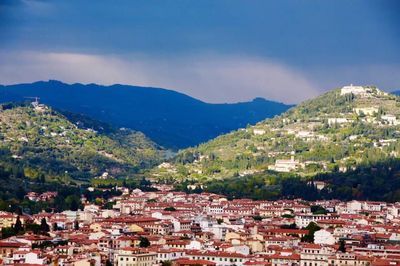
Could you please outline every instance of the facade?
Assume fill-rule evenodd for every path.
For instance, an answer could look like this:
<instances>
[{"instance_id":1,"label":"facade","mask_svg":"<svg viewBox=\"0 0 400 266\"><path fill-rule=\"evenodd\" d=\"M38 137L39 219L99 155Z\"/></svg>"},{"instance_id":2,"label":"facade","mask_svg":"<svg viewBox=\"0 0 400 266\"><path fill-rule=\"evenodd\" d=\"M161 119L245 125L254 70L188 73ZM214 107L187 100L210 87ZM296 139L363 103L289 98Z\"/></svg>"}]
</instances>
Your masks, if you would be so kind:
<instances>
[{"instance_id":1,"label":"facade","mask_svg":"<svg viewBox=\"0 0 400 266\"><path fill-rule=\"evenodd\" d=\"M115 265L120 266L149 266L156 265L157 263L157 254L152 252L144 252L137 248L126 248L119 250L115 257Z\"/></svg>"}]
</instances>

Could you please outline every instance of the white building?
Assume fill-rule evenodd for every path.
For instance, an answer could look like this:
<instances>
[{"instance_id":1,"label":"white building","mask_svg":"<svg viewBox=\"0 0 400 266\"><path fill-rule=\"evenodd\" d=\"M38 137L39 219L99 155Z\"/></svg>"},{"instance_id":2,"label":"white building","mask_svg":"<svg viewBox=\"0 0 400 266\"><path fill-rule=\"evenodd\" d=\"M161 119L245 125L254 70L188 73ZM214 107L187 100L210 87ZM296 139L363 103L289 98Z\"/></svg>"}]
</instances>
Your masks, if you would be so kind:
<instances>
[{"instance_id":1,"label":"white building","mask_svg":"<svg viewBox=\"0 0 400 266\"><path fill-rule=\"evenodd\" d=\"M398 123L397 118L396 120L396 116L389 114L385 115L383 115L382 114L381 119L385 121L391 125L397 125Z\"/></svg>"},{"instance_id":2,"label":"white building","mask_svg":"<svg viewBox=\"0 0 400 266\"><path fill-rule=\"evenodd\" d=\"M27 264L42 265L46 265L48 261L44 258L40 258L39 256L39 252L35 251L18 250L14 252L12 258L10 258L6 259L5 263L14 265L19 264Z\"/></svg>"},{"instance_id":3,"label":"white building","mask_svg":"<svg viewBox=\"0 0 400 266\"><path fill-rule=\"evenodd\" d=\"M332 234L329 231L322 229L314 233L314 243L316 244L320 244L331 245L335 244L335 239Z\"/></svg>"},{"instance_id":4,"label":"white building","mask_svg":"<svg viewBox=\"0 0 400 266\"><path fill-rule=\"evenodd\" d=\"M286 159L280 160L276 160L275 165L271 166L268 166L268 169L271 170L279 172L289 172L297 169L302 166L298 160L294 160L294 159L293 155L290 160L284 160Z\"/></svg>"},{"instance_id":5,"label":"white building","mask_svg":"<svg viewBox=\"0 0 400 266\"><path fill-rule=\"evenodd\" d=\"M304 228L308 226L311 222L318 223L318 221L325 220L338 219L338 217L336 216L327 215L319 214L296 214L295 218L295 222L296 226L300 228Z\"/></svg>"},{"instance_id":6,"label":"white building","mask_svg":"<svg viewBox=\"0 0 400 266\"><path fill-rule=\"evenodd\" d=\"M336 124L342 124L350 122L350 120L346 118L328 118L328 125L331 125L329 126Z\"/></svg>"},{"instance_id":7,"label":"white building","mask_svg":"<svg viewBox=\"0 0 400 266\"><path fill-rule=\"evenodd\" d=\"M354 200L353 201L347 202L347 211L351 213L356 213L362 210L362 203L358 201Z\"/></svg>"},{"instance_id":8,"label":"white building","mask_svg":"<svg viewBox=\"0 0 400 266\"><path fill-rule=\"evenodd\" d=\"M263 129L254 129L253 132L254 135L263 135L267 132Z\"/></svg>"},{"instance_id":9,"label":"white building","mask_svg":"<svg viewBox=\"0 0 400 266\"><path fill-rule=\"evenodd\" d=\"M361 86L354 86L351 84L352 85L342 87L341 90L341 95L344 95L352 93L352 94L357 95L364 95L369 92L368 91L367 89Z\"/></svg>"}]
</instances>

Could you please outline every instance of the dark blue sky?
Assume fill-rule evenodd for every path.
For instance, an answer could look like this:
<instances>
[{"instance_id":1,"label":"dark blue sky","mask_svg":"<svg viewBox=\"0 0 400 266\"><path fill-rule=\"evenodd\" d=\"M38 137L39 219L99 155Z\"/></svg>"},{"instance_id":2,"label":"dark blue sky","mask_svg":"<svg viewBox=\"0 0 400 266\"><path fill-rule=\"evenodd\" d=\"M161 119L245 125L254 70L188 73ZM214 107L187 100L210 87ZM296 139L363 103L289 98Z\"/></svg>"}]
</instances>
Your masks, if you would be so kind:
<instances>
[{"instance_id":1,"label":"dark blue sky","mask_svg":"<svg viewBox=\"0 0 400 266\"><path fill-rule=\"evenodd\" d=\"M159 1L53 0L0 0L0 84L32 81L40 79L59 79L69 82L93 82L102 84L121 83L150 86L168 87L211 102L228 102L246 100L259 96L292 103L317 95L323 91L349 83L364 84L374 84L386 90L400 88L400 23L398 14L400 5L398 1L339 0L331 1L250 1L246 0L206 1Z\"/></svg>"}]
</instances>

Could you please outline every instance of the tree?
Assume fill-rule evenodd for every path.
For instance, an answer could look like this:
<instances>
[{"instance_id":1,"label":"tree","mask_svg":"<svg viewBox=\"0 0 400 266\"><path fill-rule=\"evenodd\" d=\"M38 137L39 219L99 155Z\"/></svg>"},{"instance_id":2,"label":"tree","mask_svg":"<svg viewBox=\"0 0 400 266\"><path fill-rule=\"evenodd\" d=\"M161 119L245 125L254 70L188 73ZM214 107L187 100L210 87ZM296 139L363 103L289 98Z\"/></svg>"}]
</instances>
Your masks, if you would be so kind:
<instances>
[{"instance_id":1,"label":"tree","mask_svg":"<svg viewBox=\"0 0 400 266\"><path fill-rule=\"evenodd\" d=\"M149 247L150 245L150 241L145 237L141 236L140 239L139 247L146 248L144 247Z\"/></svg>"},{"instance_id":2,"label":"tree","mask_svg":"<svg viewBox=\"0 0 400 266\"><path fill-rule=\"evenodd\" d=\"M65 198L65 202L69 209L73 211L77 211L79 207L79 197L75 195L70 195Z\"/></svg>"},{"instance_id":3,"label":"tree","mask_svg":"<svg viewBox=\"0 0 400 266\"><path fill-rule=\"evenodd\" d=\"M256 221L262 221L263 217L259 215L254 216L252 218Z\"/></svg>"},{"instance_id":4,"label":"tree","mask_svg":"<svg viewBox=\"0 0 400 266\"><path fill-rule=\"evenodd\" d=\"M139 185L140 189L146 190L147 189L150 187L151 187L151 183L150 181L145 179L145 177L143 177L140 181Z\"/></svg>"},{"instance_id":5,"label":"tree","mask_svg":"<svg viewBox=\"0 0 400 266\"><path fill-rule=\"evenodd\" d=\"M74 223L74 228L75 230L79 230L79 223L76 219Z\"/></svg>"},{"instance_id":6,"label":"tree","mask_svg":"<svg viewBox=\"0 0 400 266\"><path fill-rule=\"evenodd\" d=\"M44 218L41 219L40 230L43 232L48 232L50 231L50 227L47 223L46 219Z\"/></svg>"},{"instance_id":7,"label":"tree","mask_svg":"<svg viewBox=\"0 0 400 266\"><path fill-rule=\"evenodd\" d=\"M26 191L22 188L24 187L20 186L17 188L16 195L19 200L23 200L26 194Z\"/></svg>"},{"instance_id":8,"label":"tree","mask_svg":"<svg viewBox=\"0 0 400 266\"><path fill-rule=\"evenodd\" d=\"M52 231L58 231L59 229L57 223L53 223L52 229L54 230Z\"/></svg>"},{"instance_id":9,"label":"tree","mask_svg":"<svg viewBox=\"0 0 400 266\"><path fill-rule=\"evenodd\" d=\"M109 259L108 258L105 264L107 266L113 266L113 265Z\"/></svg>"},{"instance_id":10,"label":"tree","mask_svg":"<svg viewBox=\"0 0 400 266\"><path fill-rule=\"evenodd\" d=\"M166 261L162 261L161 264L163 266L172 266L172 262L169 260L164 260Z\"/></svg>"},{"instance_id":11,"label":"tree","mask_svg":"<svg viewBox=\"0 0 400 266\"><path fill-rule=\"evenodd\" d=\"M175 211L177 210L173 207L167 207L163 210L168 211Z\"/></svg>"},{"instance_id":12,"label":"tree","mask_svg":"<svg viewBox=\"0 0 400 266\"><path fill-rule=\"evenodd\" d=\"M295 223L293 223L288 225L286 224L279 226L283 229L298 229Z\"/></svg>"},{"instance_id":13,"label":"tree","mask_svg":"<svg viewBox=\"0 0 400 266\"><path fill-rule=\"evenodd\" d=\"M320 230L321 229L316 223L312 222L305 228L310 232L302 238L302 241L305 242L313 243L314 241L314 234L315 232Z\"/></svg>"},{"instance_id":14,"label":"tree","mask_svg":"<svg viewBox=\"0 0 400 266\"><path fill-rule=\"evenodd\" d=\"M3 227L1 230L1 237L2 239L7 238L13 236L15 236L17 234L14 228L12 227Z\"/></svg>"},{"instance_id":15,"label":"tree","mask_svg":"<svg viewBox=\"0 0 400 266\"><path fill-rule=\"evenodd\" d=\"M339 241L339 246L338 251L345 253L346 251L345 242L343 239Z\"/></svg>"},{"instance_id":16,"label":"tree","mask_svg":"<svg viewBox=\"0 0 400 266\"><path fill-rule=\"evenodd\" d=\"M17 216L16 223L15 221L14 228L15 232L18 233L22 231L23 231L22 223L20 219L20 216Z\"/></svg>"},{"instance_id":17,"label":"tree","mask_svg":"<svg viewBox=\"0 0 400 266\"><path fill-rule=\"evenodd\" d=\"M195 189L194 188L193 193L198 194L202 193L203 191L202 187L199 185L197 185Z\"/></svg>"},{"instance_id":18,"label":"tree","mask_svg":"<svg viewBox=\"0 0 400 266\"><path fill-rule=\"evenodd\" d=\"M311 207L311 212L314 214L323 214L325 215L329 212L326 209L319 205L314 205L312 206Z\"/></svg>"},{"instance_id":19,"label":"tree","mask_svg":"<svg viewBox=\"0 0 400 266\"><path fill-rule=\"evenodd\" d=\"M41 184L45 183L45 177L43 173L39 174L36 180L36 182Z\"/></svg>"}]
</instances>

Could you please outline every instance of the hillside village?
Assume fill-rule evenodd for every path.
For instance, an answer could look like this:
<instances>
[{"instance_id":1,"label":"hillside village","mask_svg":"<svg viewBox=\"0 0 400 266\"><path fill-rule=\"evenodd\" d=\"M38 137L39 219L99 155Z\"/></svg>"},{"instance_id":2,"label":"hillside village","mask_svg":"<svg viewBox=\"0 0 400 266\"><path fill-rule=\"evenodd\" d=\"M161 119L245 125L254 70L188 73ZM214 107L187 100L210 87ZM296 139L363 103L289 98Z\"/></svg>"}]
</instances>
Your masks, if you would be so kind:
<instances>
[{"instance_id":1,"label":"hillside village","mask_svg":"<svg viewBox=\"0 0 400 266\"><path fill-rule=\"evenodd\" d=\"M312 202L299 199L271 201L255 201L247 199L238 199L230 201L224 196L210 193L192 194L170 191L171 187L164 185L156 187L161 191L145 192L138 189L130 190L123 187L117 187L123 194L109 199L112 207L108 203L94 204L82 197L83 208L76 211L68 210L60 213L52 212L42 212L34 215L0 212L0 224L2 235L0 242L0 265L71 265L82 266L119 265L123 266L134 265L144 266L159 265L249 266L308 265L324 266L331 265L400 265L400 204L368 201L354 201L342 202L337 200ZM10 234L10 228L15 228L16 235Z\"/></svg>"},{"instance_id":2,"label":"hillside village","mask_svg":"<svg viewBox=\"0 0 400 266\"><path fill-rule=\"evenodd\" d=\"M9 164L19 165L27 178L35 178L45 173L48 179L66 183L72 180L79 180L84 181L102 175L105 171L116 175L132 174L139 165L143 168L154 165L162 157L160 148L141 133L125 129L109 129L99 132L98 128L103 128L101 123L82 116L74 117L68 113L72 117L68 117L46 105L39 103L37 99L31 103L5 103L0 105L0 145L2 160L2 166L7 168L7 153L14 161Z\"/></svg>"},{"instance_id":3,"label":"hillside village","mask_svg":"<svg viewBox=\"0 0 400 266\"><path fill-rule=\"evenodd\" d=\"M156 177L164 177L169 176L178 179L192 178L197 179L214 179L232 177L264 172L268 170L274 172L295 173L301 176L311 177L319 173L354 170L358 165L398 157L400 147L398 142L400 110L400 101L398 97L382 91L375 87L368 87L349 85L326 93L317 98L306 101L278 116L261 122L256 125L227 134L193 148L181 151L176 160L166 165L160 165L152 175Z\"/></svg>"}]
</instances>

